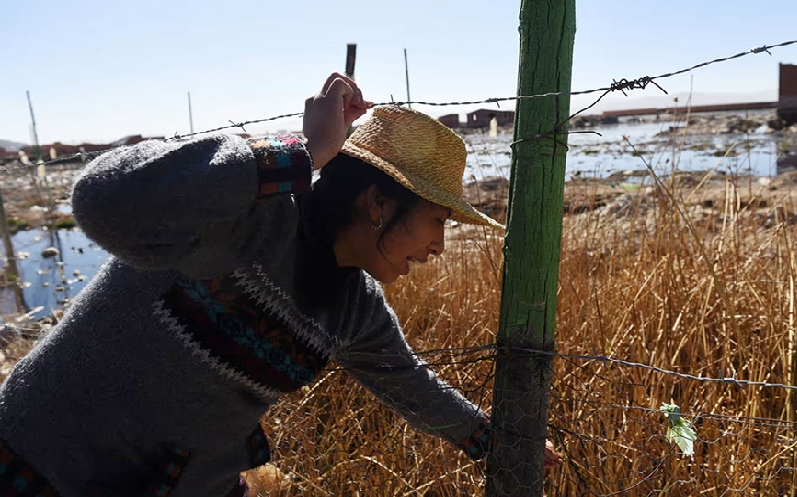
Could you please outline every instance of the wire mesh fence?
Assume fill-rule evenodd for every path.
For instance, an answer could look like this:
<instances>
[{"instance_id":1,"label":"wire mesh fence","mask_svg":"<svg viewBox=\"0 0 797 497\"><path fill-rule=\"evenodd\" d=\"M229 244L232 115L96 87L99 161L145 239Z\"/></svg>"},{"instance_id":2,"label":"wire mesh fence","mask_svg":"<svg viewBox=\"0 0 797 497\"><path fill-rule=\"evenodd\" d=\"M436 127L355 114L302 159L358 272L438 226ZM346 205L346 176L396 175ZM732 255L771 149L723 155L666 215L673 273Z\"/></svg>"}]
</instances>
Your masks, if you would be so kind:
<instances>
[{"instance_id":1,"label":"wire mesh fence","mask_svg":"<svg viewBox=\"0 0 797 497\"><path fill-rule=\"evenodd\" d=\"M792 421L743 415L745 410L735 386L717 386L693 380L675 381L660 372L641 376L624 368L610 368L598 363L582 363L575 367L566 367L569 381L555 381L551 401L551 426L556 438L567 439L568 470L557 476L556 494L568 495L786 495L793 486L795 427ZM668 435L668 419L659 406L670 401L679 404L696 434L693 455L686 455ZM750 394L753 402L772 402L771 395Z\"/></svg>"}]
</instances>

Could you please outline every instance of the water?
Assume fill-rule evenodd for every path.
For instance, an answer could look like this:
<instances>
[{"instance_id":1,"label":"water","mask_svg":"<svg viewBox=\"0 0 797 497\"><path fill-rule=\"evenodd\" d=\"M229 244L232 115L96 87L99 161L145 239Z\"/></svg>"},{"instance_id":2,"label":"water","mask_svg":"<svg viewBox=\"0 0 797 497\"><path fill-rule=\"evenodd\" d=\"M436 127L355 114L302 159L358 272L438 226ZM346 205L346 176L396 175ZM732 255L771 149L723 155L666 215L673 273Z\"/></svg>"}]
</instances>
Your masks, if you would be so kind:
<instances>
[{"instance_id":1,"label":"water","mask_svg":"<svg viewBox=\"0 0 797 497\"><path fill-rule=\"evenodd\" d=\"M629 171L643 171L647 169L646 162L659 173L669 173L675 168L681 171L707 171L716 167L718 171L742 175L765 176L775 176L778 146L776 135L764 133L762 129L750 134L714 134L683 136L666 133L675 123L668 121L634 124L607 125L586 130L576 130L568 136L567 173L570 177L575 175L602 178ZM487 134L476 133L464 136L469 154L466 167L466 179L479 179L492 176L509 176L512 138L511 133L499 133L498 138L489 138ZM728 149L734 151L727 157L722 157ZM601 134L587 133L581 131L594 131Z\"/></svg>"},{"instance_id":2,"label":"water","mask_svg":"<svg viewBox=\"0 0 797 497\"><path fill-rule=\"evenodd\" d=\"M645 162L659 172L666 173L674 169L689 171L705 171L716 167L719 171L760 176L775 176L778 145L776 136L759 131L745 135L713 134L671 138L659 134L669 130L673 122L663 121L598 127L591 130L601 133L571 133L568 139L567 175L574 176L606 178L613 174L646 170ZM22 297L34 318L46 316L75 296L98 271L109 255L78 230L42 231L43 230L19 231L13 238L14 248L24 256L18 263L23 284ZM512 134L502 132L494 139L485 134L476 133L464 136L469 153L466 166L465 181L493 176L509 176ZM14 313L14 292L0 289L0 315ZM59 248L60 255L50 258L40 255L48 247ZM737 154L728 158L718 157L734 146ZM71 212L69 205L60 205L59 212ZM635 181L626 177L623 181Z\"/></svg>"},{"instance_id":3,"label":"water","mask_svg":"<svg viewBox=\"0 0 797 497\"><path fill-rule=\"evenodd\" d=\"M25 305L30 311L33 319L50 315L53 310L62 308L66 302L78 294L98 271L100 267L108 257L108 253L89 240L81 230L59 230L45 231L37 229L28 231L19 231L11 239L18 256L18 269L22 286L22 297ZM3 289L0 301L0 315L15 313L17 298L11 290ZM58 248L59 254L53 257L44 257L41 252L50 247Z\"/></svg>"}]
</instances>

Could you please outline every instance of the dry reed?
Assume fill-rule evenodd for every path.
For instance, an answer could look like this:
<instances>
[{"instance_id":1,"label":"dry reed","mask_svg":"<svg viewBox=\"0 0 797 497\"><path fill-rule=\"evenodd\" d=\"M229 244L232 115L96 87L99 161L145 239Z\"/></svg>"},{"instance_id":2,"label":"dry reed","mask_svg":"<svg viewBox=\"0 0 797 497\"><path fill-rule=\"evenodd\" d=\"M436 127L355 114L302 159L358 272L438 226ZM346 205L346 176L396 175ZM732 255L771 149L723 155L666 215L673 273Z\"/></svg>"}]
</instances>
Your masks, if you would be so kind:
<instances>
[{"instance_id":1,"label":"dry reed","mask_svg":"<svg viewBox=\"0 0 797 497\"><path fill-rule=\"evenodd\" d=\"M795 217L790 192L764 190L744 181L704 182L695 187L679 186L675 175L617 198L597 209L564 218L557 324L557 351L561 354L604 355L692 375L795 384L795 263L793 252ZM786 389L694 381L658 372L604 362L557 357L551 396L550 435L566 458L565 466L549 473L546 484L547 495L693 495L720 496L738 494L784 495L793 488L795 396ZM485 478L482 463L473 463L448 444L414 431L339 370L331 370L318 384L276 407L263 419L274 444L280 475L260 478L255 471L247 476L257 492L270 495L453 496L481 494ZM498 322L500 291L500 241L485 231L453 227L445 255L386 289L388 297L401 319L408 339L417 351L493 344ZM434 353L426 358L445 379L489 411L493 368L490 356ZM678 404L699 435L693 459L682 455L665 437L665 417L657 411L663 402Z\"/></svg>"}]
</instances>

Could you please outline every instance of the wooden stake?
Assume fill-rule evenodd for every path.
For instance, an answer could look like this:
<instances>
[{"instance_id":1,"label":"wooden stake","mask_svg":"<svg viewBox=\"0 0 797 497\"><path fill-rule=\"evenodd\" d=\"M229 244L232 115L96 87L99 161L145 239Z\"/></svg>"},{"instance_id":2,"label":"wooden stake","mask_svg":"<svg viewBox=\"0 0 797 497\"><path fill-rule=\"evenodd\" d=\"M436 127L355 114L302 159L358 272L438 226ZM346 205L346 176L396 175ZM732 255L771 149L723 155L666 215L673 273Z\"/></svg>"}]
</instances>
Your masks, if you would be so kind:
<instances>
[{"instance_id":1,"label":"wooden stake","mask_svg":"<svg viewBox=\"0 0 797 497\"><path fill-rule=\"evenodd\" d=\"M347 44L347 53L345 71L345 75L350 78L354 78L356 59L356 54L357 44Z\"/></svg>"}]
</instances>

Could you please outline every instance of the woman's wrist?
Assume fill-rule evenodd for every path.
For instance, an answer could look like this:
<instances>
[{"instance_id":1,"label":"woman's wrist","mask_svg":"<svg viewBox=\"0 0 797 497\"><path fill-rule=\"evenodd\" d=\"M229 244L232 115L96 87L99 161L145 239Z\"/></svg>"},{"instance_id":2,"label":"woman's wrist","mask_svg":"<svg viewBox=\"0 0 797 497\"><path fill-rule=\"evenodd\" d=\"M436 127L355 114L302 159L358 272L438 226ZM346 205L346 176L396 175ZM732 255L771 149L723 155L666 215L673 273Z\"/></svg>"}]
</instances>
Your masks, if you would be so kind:
<instances>
[{"instance_id":1,"label":"woman's wrist","mask_svg":"<svg viewBox=\"0 0 797 497\"><path fill-rule=\"evenodd\" d=\"M313 167L315 170L319 170L327 164L337 153L337 151L333 152L329 152L329 147L318 146L315 142L308 141L305 146L312 159Z\"/></svg>"}]
</instances>

